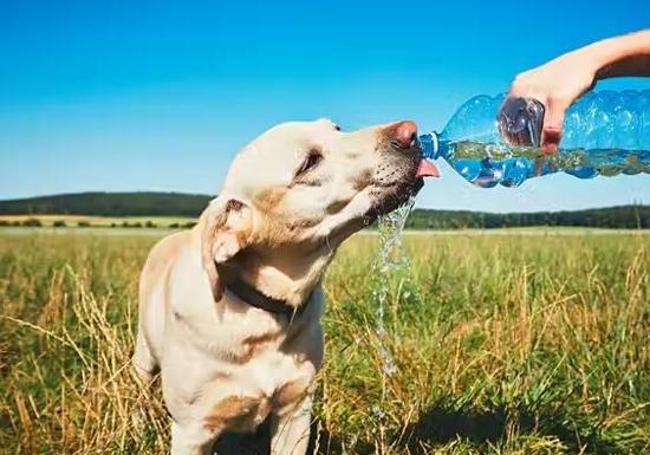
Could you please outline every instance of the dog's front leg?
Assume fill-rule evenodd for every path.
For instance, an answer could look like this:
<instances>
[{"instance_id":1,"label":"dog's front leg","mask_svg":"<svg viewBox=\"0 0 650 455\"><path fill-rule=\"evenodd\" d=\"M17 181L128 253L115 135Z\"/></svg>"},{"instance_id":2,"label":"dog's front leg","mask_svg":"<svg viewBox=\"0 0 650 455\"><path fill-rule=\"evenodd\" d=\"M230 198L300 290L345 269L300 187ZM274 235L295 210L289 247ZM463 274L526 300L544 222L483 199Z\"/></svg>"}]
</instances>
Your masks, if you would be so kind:
<instances>
[{"instance_id":1,"label":"dog's front leg","mask_svg":"<svg viewBox=\"0 0 650 455\"><path fill-rule=\"evenodd\" d=\"M171 455L212 455L212 449L214 442L218 437L219 433L205 428L197 424L183 425L173 422L171 430L172 441L171 442Z\"/></svg>"},{"instance_id":2,"label":"dog's front leg","mask_svg":"<svg viewBox=\"0 0 650 455\"><path fill-rule=\"evenodd\" d=\"M271 451L272 455L305 455L309 444L312 399L309 395L302 399L301 403L285 413L272 416L272 428Z\"/></svg>"}]
</instances>

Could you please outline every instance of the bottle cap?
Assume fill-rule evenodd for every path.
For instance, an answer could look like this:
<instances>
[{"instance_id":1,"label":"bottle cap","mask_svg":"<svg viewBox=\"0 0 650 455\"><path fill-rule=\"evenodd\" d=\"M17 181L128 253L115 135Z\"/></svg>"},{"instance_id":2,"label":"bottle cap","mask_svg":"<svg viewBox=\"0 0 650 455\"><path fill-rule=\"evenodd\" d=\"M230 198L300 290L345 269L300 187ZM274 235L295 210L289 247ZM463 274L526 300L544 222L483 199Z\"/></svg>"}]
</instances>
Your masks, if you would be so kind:
<instances>
[{"instance_id":1,"label":"bottle cap","mask_svg":"<svg viewBox=\"0 0 650 455\"><path fill-rule=\"evenodd\" d=\"M431 133L432 147L433 154L432 155L433 158L438 158L439 146L439 141L438 134L436 131L432 131Z\"/></svg>"},{"instance_id":2,"label":"bottle cap","mask_svg":"<svg viewBox=\"0 0 650 455\"><path fill-rule=\"evenodd\" d=\"M439 144L438 133L434 131L428 132L430 133L423 134L418 137L419 144L422 151L423 157L431 159L437 159L439 155Z\"/></svg>"}]
</instances>

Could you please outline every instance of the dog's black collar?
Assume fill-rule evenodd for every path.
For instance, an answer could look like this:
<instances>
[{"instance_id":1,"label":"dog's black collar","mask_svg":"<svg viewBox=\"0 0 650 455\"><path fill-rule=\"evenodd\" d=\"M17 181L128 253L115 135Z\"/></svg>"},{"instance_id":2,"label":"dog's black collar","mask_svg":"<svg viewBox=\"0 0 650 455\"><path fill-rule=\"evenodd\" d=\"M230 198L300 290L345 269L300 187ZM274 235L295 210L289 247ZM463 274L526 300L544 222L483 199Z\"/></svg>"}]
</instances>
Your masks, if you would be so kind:
<instances>
[{"instance_id":1,"label":"dog's black collar","mask_svg":"<svg viewBox=\"0 0 650 455\"><path fill-rule=\"evenodd\" d=\"M274 314L286 316L290 320L301 315L305 310L311 300L313 295L313 291L303 303L296 308L288 304L285 300L277 299L268 296L246 282L239 277L233 277L227 284L227 289L244 302L252 306Z\"/></svg>"}]
</instances>

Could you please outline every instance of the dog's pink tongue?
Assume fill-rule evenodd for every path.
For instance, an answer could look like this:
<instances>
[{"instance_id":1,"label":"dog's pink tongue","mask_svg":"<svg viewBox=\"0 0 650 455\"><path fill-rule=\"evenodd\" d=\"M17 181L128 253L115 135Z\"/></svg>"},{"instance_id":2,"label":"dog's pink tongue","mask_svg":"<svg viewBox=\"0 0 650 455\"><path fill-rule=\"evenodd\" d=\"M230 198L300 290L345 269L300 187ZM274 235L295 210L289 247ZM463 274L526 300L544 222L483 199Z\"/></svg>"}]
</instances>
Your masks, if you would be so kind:
<instances>
[{"instance_id":1,"label":"dog's pink tongue","mask_svg":"<svg viewBox=\"0 0 650 455\"><path fill-rule=\"evenodd\" d=\"M429 177L440 177L440 173L437 167L430 161L425 159L421 159L416 174L416 178Z\"/></svg>"}]
</instances>

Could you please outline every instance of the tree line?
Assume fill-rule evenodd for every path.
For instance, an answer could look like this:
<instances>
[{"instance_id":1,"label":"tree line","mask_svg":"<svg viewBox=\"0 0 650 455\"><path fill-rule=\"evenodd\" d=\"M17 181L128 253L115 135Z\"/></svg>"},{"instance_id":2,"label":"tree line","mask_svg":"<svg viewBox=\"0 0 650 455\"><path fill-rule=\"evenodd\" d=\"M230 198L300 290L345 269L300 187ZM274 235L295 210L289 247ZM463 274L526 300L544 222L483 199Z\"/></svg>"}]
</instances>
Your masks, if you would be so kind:
<instances>
[{"instance_id":1,"label":"tree line","mask_svg":"<svg viewBox=\"0 0 650 455\"><path fill-rule=\"evenodd\" d=\"M423 209L417 209L412 212L406 224L406 229L444 229L477 228L486 229L512 227L550 226L569 226L603 228L636 229L650 229L650 206L638 205L623 206L572 211L519 213L496 213L461 211L443 211Z\"/></svg>"},{"instance_id":2,"label":"tree line","mask_svg":"<svg viewBox=\"0 0 650 455\"><path fill-rule=\"evenodd\" d=\"M31 198L0 201L0 215L27 215L50 214L103 216L112 217L147 216L155 217L162 216L197 217L214 196L193 194L153 192L110 193L106 192L88 192L84 193L65 194L35 197Z\"/></svg>"},{"instance_id":3,"label":"tree line","mask_svg":"<svg viewBox=\"0 0 650 455\"><path fill-rule=\"evenodd\" d=\"M66 194L0 201L0 215L35 215L43 214L78 215L117 217L141 216L150 217L197 217L214 196L197 194L150 192L116 193L94 192L86 193ZM544 226L573 226L607 228L650 229L650 205L627 205L623 206L571 211L520 213L492 213L484 212L417 209L412 212L405 226L410 229L447 229L480 228L485 229L511 227ZM37 221L29 221L36 227ZM143 225L129 227L148 227Z\"/></svg>"}]
</instances>

